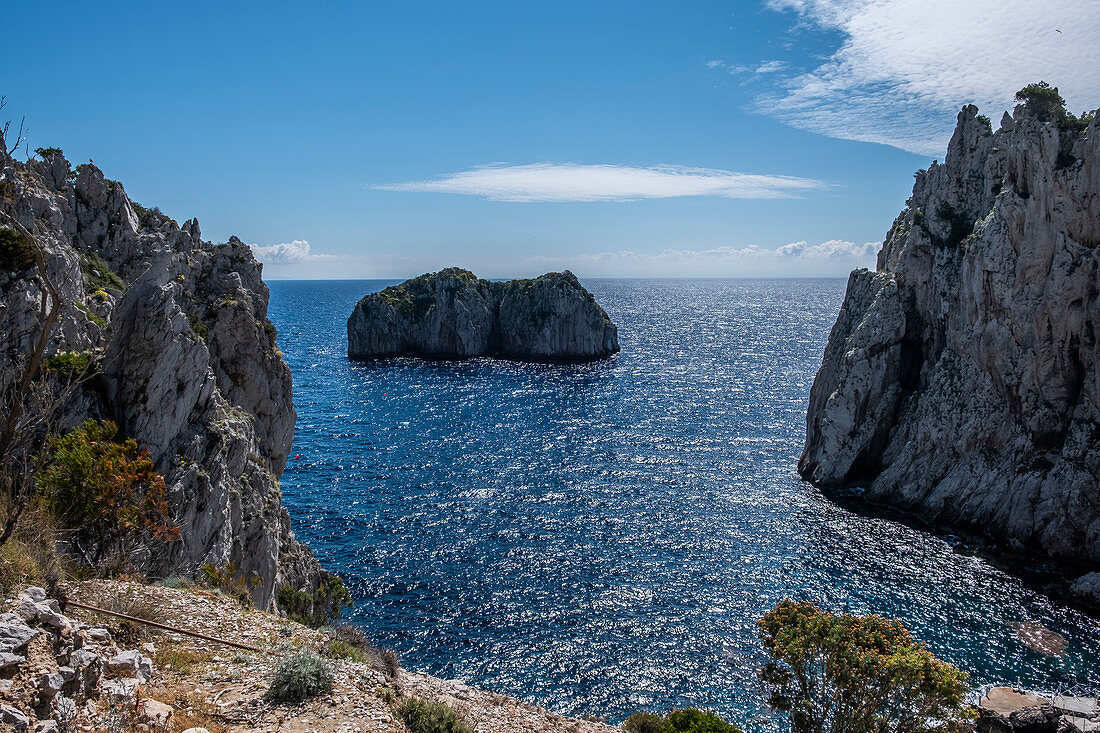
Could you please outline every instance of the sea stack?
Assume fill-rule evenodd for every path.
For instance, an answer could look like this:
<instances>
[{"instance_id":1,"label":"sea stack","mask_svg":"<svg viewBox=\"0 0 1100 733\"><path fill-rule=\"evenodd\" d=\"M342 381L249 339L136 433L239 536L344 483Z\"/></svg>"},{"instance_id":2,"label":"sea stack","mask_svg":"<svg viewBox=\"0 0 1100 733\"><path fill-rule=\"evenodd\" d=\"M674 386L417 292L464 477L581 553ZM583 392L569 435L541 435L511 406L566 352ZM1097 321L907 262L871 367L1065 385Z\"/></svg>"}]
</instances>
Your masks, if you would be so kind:
<instances>
[{"instance_id":1,"label":"sea stack","mask_svg":"<svg viewBox=\"0 0 1100 733\"><path fill-rule=\"evenodd\" d=\"M457 359L482 356L541 362L582 362L605 358L618 351L617 327L571 272L549 273L535 278L501 282L481 279L465 269L449 268L436 273L426 274L364 297L357 304L348 321L348 354L351 359L366 360L405 355Z\"/></svg>"},{"instance_id":2,"label":"sea stack","mask_svg":"<svg viewBox=\"0 0 1100 733\"><path fill-rule=\"evenodd\" d=\"M996 133L974 106L963 107L944 162L918 172L910 200L889 231L874 271L854 271L811 392L805 446L798 467L802 477L824 487L864 487L867 500L914 513L926 520L976 534L1016 552L1030 552L1096 569L1100 564L1100 167L1100 117L1079 119L1022 104L1003 118ZM1081 599L1100 605L1100 574L1082 576L1073 587Z\"/></svg>"}]
</instances>

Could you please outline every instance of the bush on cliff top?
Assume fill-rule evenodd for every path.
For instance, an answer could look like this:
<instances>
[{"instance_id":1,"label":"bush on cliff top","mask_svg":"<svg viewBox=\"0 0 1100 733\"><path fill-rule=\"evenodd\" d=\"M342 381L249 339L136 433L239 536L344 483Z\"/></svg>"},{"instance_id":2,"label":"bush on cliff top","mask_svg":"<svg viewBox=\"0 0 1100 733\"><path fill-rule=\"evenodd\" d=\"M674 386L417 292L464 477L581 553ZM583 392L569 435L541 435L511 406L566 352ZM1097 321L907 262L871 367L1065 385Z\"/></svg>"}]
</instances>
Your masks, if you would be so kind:
<instances>
[{"instance_id":1,"label":"bush on cliff top","mask_svg":"<svg viewBox=\"0 0 1100 733\"><path fill-rule=\"evenodd\" d=\"M760 672L761 679L771 687L770 706L789 714L793 733L847 733L851 731L873 731L877 733L918 733L922 731L963 731L972 723L973 711L964 704L967 675L935 657L897 621L875 616L834 615L820 610L815 603L784 600L758 622L764 647L776 659Z\"/></svg>"},{"instance_id":2,"label":"bush on cliff top","mask_svg":"<svg viewBox=\"0 0 1100 733\"><path fill-rule=\"evenodd\" d=\"M1027 85L1015 94L1016 101L1026 104L1028 111L1038 119L1042 121L1056 121L1060 127L1072 130L1083 130L1092 122L1092 114L1087 112L1078 117L1066 110L1064 98L1060 94L1057 87L1053 87L1044 81Z\"/></svg>"}]
</instances>

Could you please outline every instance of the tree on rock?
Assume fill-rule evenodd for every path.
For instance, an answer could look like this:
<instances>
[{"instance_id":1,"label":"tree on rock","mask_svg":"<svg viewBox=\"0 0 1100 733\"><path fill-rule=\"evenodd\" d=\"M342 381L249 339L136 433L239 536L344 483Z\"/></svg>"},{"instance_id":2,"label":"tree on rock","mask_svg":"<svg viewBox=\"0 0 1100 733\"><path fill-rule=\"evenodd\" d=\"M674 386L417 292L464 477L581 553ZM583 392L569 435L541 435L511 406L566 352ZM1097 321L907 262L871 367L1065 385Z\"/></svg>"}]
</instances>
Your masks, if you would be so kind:
<instances>
[{"instance_id":1,"label":"tree on rock","mask_svg":"<svg viewBox=\"0 0 1100 733\"><path fill-rule=\"evenodd\" d=\"M775 660L760 672L760 678L771 687L770 706L789 714L793 733L916 733L924 731L954 732L966 729L975 714L964 703L967 675L953 666L936 658L897 621L876 616L834 615L820 610L816 603L783 600L758 622L762 643Z\"/></svg>"},{"instance_id":2,"label":"tree on rock","mask_svg":"<svg viewBox=\"0 0 1100 733\"><path fill-rule=\"evenodd\" d=\"M1066 116L1065 99L1060 95L1057 87L1053 87L1044 81L1027 85L1015 94L1016 101L1025 103L1029 111L1038 119L1044 121L1060 121Z\"/></svg>"}]
</instances>

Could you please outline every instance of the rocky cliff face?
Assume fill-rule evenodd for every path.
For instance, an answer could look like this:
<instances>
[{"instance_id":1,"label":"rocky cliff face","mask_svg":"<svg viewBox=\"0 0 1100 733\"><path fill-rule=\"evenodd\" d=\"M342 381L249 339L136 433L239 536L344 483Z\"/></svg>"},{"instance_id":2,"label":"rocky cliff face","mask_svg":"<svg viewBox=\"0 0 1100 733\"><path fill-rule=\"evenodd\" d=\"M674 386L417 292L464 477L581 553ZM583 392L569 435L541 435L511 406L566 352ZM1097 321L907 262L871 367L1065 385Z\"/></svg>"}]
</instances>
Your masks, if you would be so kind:
<instances>
[{"instance_id":1,"label":"rocky cliff face","mask_svg":"<svg viewBox=\"0 0 1100 733\"><path fill-rule=\"evenodd\" d=\"M480 279L464 269L452 268L433 274L424 275L362 298L348 320L348 354L352 359L369 359L410 354L440 358L462 358L485 355L535 361L587 361L606 357L618 351L617 328L571 272L551 273L534 279L494 282Z\"/></svg>"},{"instance_id":2,"label":"rocky cliff face","mask_svg":"<svg viewBox=\"0 0 1100 733\"><path fill-rule=\"evenodd\" d=\"M944 162L917 173L911 200L893 224L880 253L876 272L854 271L810 396L806 444L798 468L804 478L826 487L865 487L867 498L987 537L1016 551L1035 552L1066 561L1100 565L1100 385L1100 117L1083 129L1043 120L1023 105L1004 117L996 133L973 105L962 110Z\"/></svg>"},{"instance_id":3,"label":"rocky cliff face","mask_svg":"<svg viewBox=\"0 0 1100 733\"><path fill-rule=\"evenodd\" d=\"M219 246L202 240L196 219L180 225L155 210L146 210L129 200L122 186L88 163L72 171L60 151L46 153L45 160L19 163L0 151L0 188L6 207L46 248L46 268L62 296L61 318L49 345L49 353L92 351L102 355L103 389L79 394L65 417L71 426L89 417L115 419L123 432L148 448L166 480L172 516L183 537L152 560L155 572L188 574L207 562L220 569L229 564L253 584L252 593L259 606L272 608L280 586L312 591L327 578L308 549L296 541L277 484L290 450L295 419L289 370L276 346L275 330L267 319L268 291L249 248L235 238ZM0 276L0 379L11 380L16 360L28 352L41 298L33 267L14 266Z\"/></svg>"}]
</instances>

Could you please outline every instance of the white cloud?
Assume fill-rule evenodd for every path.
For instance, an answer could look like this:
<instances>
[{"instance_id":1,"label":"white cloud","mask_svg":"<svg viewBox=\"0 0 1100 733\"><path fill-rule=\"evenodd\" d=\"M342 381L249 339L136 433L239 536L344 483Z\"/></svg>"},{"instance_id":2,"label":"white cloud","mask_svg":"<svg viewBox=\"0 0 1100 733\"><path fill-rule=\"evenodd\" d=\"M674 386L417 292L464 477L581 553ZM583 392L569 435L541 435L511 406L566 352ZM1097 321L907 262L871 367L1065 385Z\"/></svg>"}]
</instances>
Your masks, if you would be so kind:
<instances>
[{"instance_id":1,"label":"white cloud","mask_svg":"<svg viewBox=\"0 0 1100 733\"><path fill-rule=\"evenodd\" d=\"M787 176L749 174L716 169L669 166L636 167L620 165L591 165L541 163L524 165L499 164L479 167L433 180L380 185L373 188L395 191L453 193L479 196L498 201L523 202L567 202L620 201L691 196L717 196L742 199L789 198L803 192L824 188L826 184L817 180Z\"/></svg>"},{"instance_id":2,"label":"white cloud","mask_svg":"<svg viewBox=\"0 0 1100 733\"><path fill-rule=\"evenodd\" d=\"M840 240L830 240L813 246L802 240L773 249L750 245L740 248L729 246L698 250L684 249L666 249L655 254L641 253L629 250L599 252L566 257L532 256L528 261L535 265L558 268L568 268L588 276L624 277L637 276L680 276L687 277L710 276L726 277L749 276L845 276L853 269L861 267L873 268L879 244L872 242L861 244Z\"/></svg>"},{"instance_id":3,"label":"white cloud","mask_svg":"<svg viewBox=\"0 0 1100 733\"><path fill-rule=\"evenodd\" d=\"M250 244L254 257L263 264L278 265L299 264L321 260L341 259L336 255L312 253L308 240L295 240L289 243L283 243L272 245L264 245Z\"/></svg>"},{"instance_id":4,"label":"white cloud","mask_svg":"<svg viewBox=\"0 0 1100 733\"><path fill-rule=\"evenodd\" d=\"M1092 63L1100 37L1100 0L809 0L768 0L769 8L794 12L802 24L842 33L843 45L823 63L808 72L784 77L778 88L758 99L758 109L800 128L840 138L883 143L928 156L943 155L960 106L974 102L996 122L1003 110L1012 108L1015 90L1041 79L1059 87L1071 110L1077 112L1100 105L1100 64Z\"/></svg>"}]
</instances>

